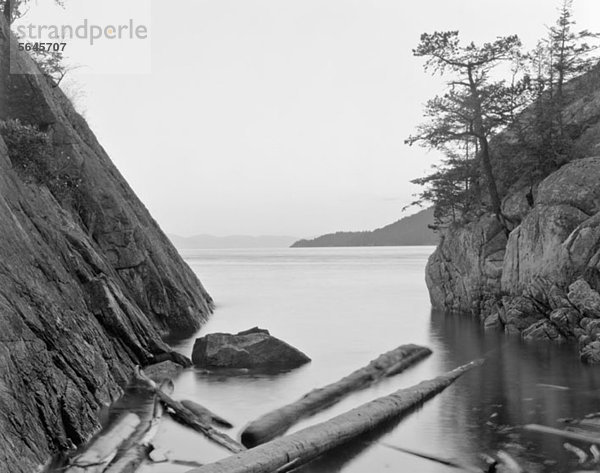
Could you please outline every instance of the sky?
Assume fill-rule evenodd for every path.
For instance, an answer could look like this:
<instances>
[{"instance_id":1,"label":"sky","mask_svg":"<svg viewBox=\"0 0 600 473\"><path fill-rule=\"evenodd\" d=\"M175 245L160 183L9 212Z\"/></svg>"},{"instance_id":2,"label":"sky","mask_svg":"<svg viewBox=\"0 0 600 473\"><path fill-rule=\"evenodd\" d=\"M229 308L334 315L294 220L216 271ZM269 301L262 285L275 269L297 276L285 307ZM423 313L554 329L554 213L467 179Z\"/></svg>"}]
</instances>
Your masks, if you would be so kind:
<instances>
[{"instance_id":1,"label":"sky","mask_svg":"<svg viewBox=\"0 0 600 473\"><path fill-rule=\"evenodd\" d=\"M86 11L107 21L125 16L149 25L149 40L142 51L127 50L127 41L114 42L107 64L116 70L102 70L95 55L102 47L71 48L69 62L83 66L71 72L65 86L73 93L96 135L128 182L167 233L190 235L270 234L308 237L340 230L366 230L383 226L417 210L402 211L419 189L408 181L426 174L440 156L403 143L420 121L424 102L442 90L442 81L423 72L421 59L411 56L421 33L439 30L459 30L463 38L480 42L515 33L530 47L556 19L557 2L549 0L424 0L410 2L394 0L172 0L168 2L143 0L67 0L64 12L45 3L33 8L23 21L38 21L41 14L49 22L53 15L76 23ZM579 28L600 31L600 0L575 0L575 15ZM146 1L142 8L122 7L129 2Z\"/></svg>"}]
</instances>

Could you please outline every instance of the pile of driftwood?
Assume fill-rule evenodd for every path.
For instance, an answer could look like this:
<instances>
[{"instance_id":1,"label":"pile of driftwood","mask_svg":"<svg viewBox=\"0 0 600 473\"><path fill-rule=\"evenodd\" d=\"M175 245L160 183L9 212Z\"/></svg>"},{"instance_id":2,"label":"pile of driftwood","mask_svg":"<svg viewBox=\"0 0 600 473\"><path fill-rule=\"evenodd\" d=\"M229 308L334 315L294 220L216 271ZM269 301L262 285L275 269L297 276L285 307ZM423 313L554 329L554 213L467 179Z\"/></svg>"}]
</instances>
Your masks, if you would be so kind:
<instances>
[{"instance_id":1,"label":"pile of driftwood","mask_svg":"<svg viewBox=\"0 0 600 473\"><path fill-rule=\"evenodd\" d=\"M281 473L293 470L334 448L377 428L385 423L399 418L443 390L466 372L482 362L474 361L434 378L374 400L324 422L280 438L294 423L327 408L354 391L365 388L384 378L397 374L431 354L429 348L413 345L404 345L379 357L364 367L336 382L310 392L297 401L267 414L249 424L241 436L242 444L214 427L232 427L227 421L192 401L178 401L171 398L172 382L158 385L140 370L136 370L136 381L152 392L155 400L150 422L142 423L139 416L131 413L124 415L109 429L92 441L82 453L73 459L66 473L133 473L148 459L153 448L152 443L162 416L165 411L175 420L195 430L233 454L215 463L192 469L188 473Z\"/></svg>"},{"instance_id":2,"label":"pile of driftwood","mask_svg":"<svg viewBox=\"0 0 600 473\"><path fill-rule=\"evenodd\" d=\"M166 412L176 421L202 434L212 441L233 453L241 452L246 448L214 426L232 428L229 422L206 408L192 401L176 401L170 395L174 389L171 381L164 382L159 386L138 368L135 372L135 382L137 387L144 387L155 395L149 422L142 422L140 416L134 413L127 413L114 422L111 427L92 440L81 453L72 459L69 466L65 469L66 473L133 473L148 459L153 447L152 442L157 432L162 415Z\"/></svg>"}]
</instances>

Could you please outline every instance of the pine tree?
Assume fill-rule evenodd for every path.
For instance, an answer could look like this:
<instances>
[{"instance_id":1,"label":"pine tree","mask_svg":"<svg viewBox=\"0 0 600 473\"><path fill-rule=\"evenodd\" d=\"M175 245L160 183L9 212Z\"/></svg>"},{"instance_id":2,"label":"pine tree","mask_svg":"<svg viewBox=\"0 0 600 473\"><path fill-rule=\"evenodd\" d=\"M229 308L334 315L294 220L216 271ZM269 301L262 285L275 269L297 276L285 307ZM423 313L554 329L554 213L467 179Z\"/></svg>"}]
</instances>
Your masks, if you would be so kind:
<instances>
[{"instance_id":1,"label":"pine tree","mask_svg":"<svg viewBox=\"0 0 600 473\"><path fill-rule=\"evenodd\" d=\"M461 45L457 31L422 34L420 44L413 52L415 56L426 58L425 69L444 75L450 76L445 93L428 101L425 107L425 117L429 120L418 127L417 134L406 139L408 144L420 143L424 146L445 151L469 141L477 142L481 176L485 181L493 211L502 222L501 201L497 183L492 164L492 151L490 147L490 138L494 133L508 125L524 104L525 80L508 82L491 78L493 70L502 62L514 60L521 45L517 36L508 36L480 46L470 43L465 46Z\"/></svg>"}]
</instances>

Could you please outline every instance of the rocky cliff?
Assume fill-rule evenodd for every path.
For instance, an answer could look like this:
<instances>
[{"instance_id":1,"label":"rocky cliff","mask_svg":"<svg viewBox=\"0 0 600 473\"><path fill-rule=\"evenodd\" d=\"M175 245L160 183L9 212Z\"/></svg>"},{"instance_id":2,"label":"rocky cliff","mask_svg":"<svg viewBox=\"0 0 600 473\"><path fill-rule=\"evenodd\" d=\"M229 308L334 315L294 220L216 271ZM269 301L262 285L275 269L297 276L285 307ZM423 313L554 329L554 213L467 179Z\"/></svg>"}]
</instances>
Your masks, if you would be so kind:
<instances>
[{"instance_id":1,"label":"rocky cliff","mask_svg":"<svg viewBox=\"0 0 600 473\"><path fill-rule=\"evenodd\" d=\"M502 327L506 332L521 333L525 339L578 340L582 359L600 363L600 66L593 71L569 84L569 96L562 116L574 141L572 160L540 182L517 183L507 191L503 203L503 212L514 224L514 228L507 234L493 215L486 215L466 225L449 227L443 230L440 244L428 261L426 278L433 306L451 311L470 313L480 317L487 327Z\"/></svg>"},{"instance_id":2,"label":"rocky cliff","mask_svg":"<svg viewBox=\"0 0 600 473\"><path fill-rule=\"evenodd\" d=\"M211 299L119 173L82 118L74 110L59 88L53 87L43 76L34 74L36 67L31 60L11 47L6 23L0 17L0 120L17 119L47 135L50 155L44 166L35 170L23 164L22 157L8 146L8 136L0 136L0 473L34 472L56 452L82 443L97 430L99 409L118 398L136 363L143 365L162 358L178 358L162 340L160 336L170 331L192 331L198 328L211 311ZM10 74L9 55L13 69L22 74Z\"/></svg>"}]
</instances>

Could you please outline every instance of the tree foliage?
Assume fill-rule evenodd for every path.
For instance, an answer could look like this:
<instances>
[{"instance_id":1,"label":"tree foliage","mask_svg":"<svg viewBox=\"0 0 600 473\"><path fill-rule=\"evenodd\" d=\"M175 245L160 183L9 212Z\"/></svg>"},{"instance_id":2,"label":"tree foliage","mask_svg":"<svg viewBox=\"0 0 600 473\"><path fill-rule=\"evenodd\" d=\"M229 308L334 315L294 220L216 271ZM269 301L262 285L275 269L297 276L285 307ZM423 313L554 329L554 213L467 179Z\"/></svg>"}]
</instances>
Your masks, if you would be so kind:
<instances>
[{"instance_id":1,"label":"tree foliage","mask_svg":"<svg viewBox=\"0 0 600 473\"><path fill-rule=\"evenodd\" d=\"M0 121L0 134L7 147L9 157L15 169L25 178L31 182L42 185L46 185L56 198L61 199L77 190L81 183L81 179L71 171L71 163L58 159L48 134L31 125L22 123L18 120Z\"/></svg>"},{"instance_id":2,"label":"tree foliage","mask_svg":"<svg viewBox=\"0 0 600 473\"><path fill-rule=\"evenodd\" d=\"M500 196L492 165L492 151L489 144L491 135L508 124L524 104L521 98L526 87L526 80L508 82L493 78L493 71L501 62L514 60L521 45L517 36L503 37L479 46L472 42L462 46L457 30L423 35L413 55L425 58L425 70L448 77L445 93L428 101L425 107L425 122L417 127L417 133L407 139L407 144L419 143L429 148L440 149L452 155L462 146L476 145L480 149L477 158L480 165L481 175L486 184L493 212L501 217Z\"/></svg>"},{"instance_id":3,"label":"tree foliage","mask_svg":"<svg viewBox=\"0 0 600 473\"><path fill-rule=\"evenodd\" d=\"M10 25L16 20L24 16L28 12L30 3L33 1L30 0L0 0L0 4L2 5L2 11L5 18ZM54 0L55 3L60 6L64 6L64 0Z\"/></svg>"},{"instance_id":4,"label":"tree foliage","mask_svg":"<svg viewBox=\"0 0 600 473\"><path fill-rule=\"evenodd\" d=\"M596 55L598 35L585 31L575 32L572 14L572 0L562 0L556 23L548 29L548 36L540 40L533 51L524 54L517 36L502 37L479 46L473 43L461 44L458 31L423 34L414 55L425 58L424 70L447 77L445 91L427 102L424 109L424 121L406 141L410 145L418 143L426 147L442 151L446 157L430 175L412 181L425 187L415 204L434 202L438 221L464 221L481 211L492 210L506 226L501 210L501 199L509 186L528 175L531 183L539 180L569 160L572 155L573 132L563 121L563 111L569 91L568 81L590 70L598 61Z\"/></svg>"}]
</instances>

